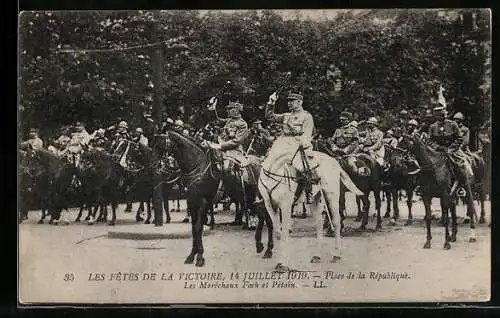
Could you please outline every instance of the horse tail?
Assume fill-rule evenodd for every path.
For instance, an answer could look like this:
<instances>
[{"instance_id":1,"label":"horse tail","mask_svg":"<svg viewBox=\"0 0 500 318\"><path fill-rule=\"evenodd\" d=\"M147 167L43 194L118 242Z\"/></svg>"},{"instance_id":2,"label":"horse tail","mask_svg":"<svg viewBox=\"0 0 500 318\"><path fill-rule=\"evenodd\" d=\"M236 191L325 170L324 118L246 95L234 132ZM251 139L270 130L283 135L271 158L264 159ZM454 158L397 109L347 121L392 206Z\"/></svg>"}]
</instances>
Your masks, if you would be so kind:
<instances>
[{"instance_id":1,"label":"horse tail","mask_svg":"<svg viewBox=\"0 0 500 318\"><path fill-rule=\"evenodd\" d=\"M342 182L346 188L357 196L360 196L365 194L354 184L354 183L348 174L340 167L339 166L340 172L340 178Z\"/></svg>"}]
</instances>

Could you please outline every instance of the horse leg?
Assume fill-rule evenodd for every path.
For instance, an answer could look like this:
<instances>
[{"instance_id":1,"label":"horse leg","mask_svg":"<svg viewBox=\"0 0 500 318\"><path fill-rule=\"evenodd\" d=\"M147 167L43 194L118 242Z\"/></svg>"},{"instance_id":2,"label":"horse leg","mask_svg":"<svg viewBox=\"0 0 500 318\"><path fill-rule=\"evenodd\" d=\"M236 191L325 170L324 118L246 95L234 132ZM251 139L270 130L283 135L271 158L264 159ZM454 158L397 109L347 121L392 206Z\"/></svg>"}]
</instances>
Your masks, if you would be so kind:
<instances>
[{"instance_id":1,"label":"horse leg","mask_svg":"<svg viewBox=\"0 0 500 318\"><path fill-rule=\"evenodd\" d=\"M108 223L108 225L113 226L116 224L116 210L118 206L117 202L114 200L111 201L112 218Z\"/></svg>"},{"instance_id":2,"label":"horse leg","mask_svg":"<svg viewBox=\"0 0 500 318\"><path fill-rule=\"evenodd\" d=\"M99 210L100 204L98 203L97 202L94 206L93 212L91 211L91 216L87 222L89 226L94 224L96 220L95 217L97 213L98 208ZM89 208L91 209L91 207Z\"/></svg>"},{"instance_id":3,"label":"horse leg","mask_svg":"<svg viewBox=\"0 0 500 318\"><path fill-rule=\"evenodd\" d=\"M400 218L399 207L399 201L394 199L392 203L393 203L393 218L394 220L398 220ZM395 198L397 194L397 189L394 193L393 197Z\"/></svg>"},{"instance_id":4,"label":"horse leg","mask_svg":"<svg viewBox=\"0 0 500 318\"><path fill-rule=\"evenodd\" d=\"M366 226L368 225L369 212L370 204L369 197L369 193L362 196L361 196L360 200L363 207L362 216L362 223L360 226L360 230L366 230Z\"/></svg>"},{"instance_id":5,"label":"horse leg","mask_svg":"<svg viewBox=\"0 0 500 318\"><path fill-rule=\"evenodd\" d=\"M90 220L92 212L92 204L88 203L86 204L87 206L87 215L85 219L85 221L86 221Z\"/></svg>"},{"instance_id":6,"label":"horse leg","mask_svg":"<svg viewBox=\"0 0 500 318\"><path fill-rule=\"evenodd\" d=\"M142 201L141 200L138 208L136 212L136 222L140 222L144 221L144 220L141 215L142 212L144 212L144 202Z\"/></svg>"},{"instance_id":7,"label":"horse leg","mask_svg":"<svg viewBox=\"0 0 500 318\"><path fill-rule=\"evenodd\" d=\"M149 197L146 202L146 205L147 217L145 221L145 224L149 224L151 223L150 218L151 220L151 203Z\"/></svg>"},{"instance_id":8,"label":"horse leg","mask_svg":"<svg viewBox=\"0 0 500 318\"><path fill-rule=\"evenodd\" d=\"M381 211L381 206L380 189L376 189L375 191L374 189L375 206L377 214L377 220L376 229L378 230L382 228L382 224Z\"/></svg>"},{"instance_id":9,"label":"horse leg","mask_svg":"<svg viewBox=\"0 0 500 318\"><path fill-rule=\"evenodd\" d=\"M431 242L432 238L431 231L431 221L432 217L431 212L431 199L433 199L429 196L425 195L422 198L424 204L425 210L425 218L427 234L426 238L426 242L424 245L424 249L428 249L431 248Z\"/></svg>"},{"instance_id":10,"label":"horse leg","mask_svg":"<svg viewBox=\"0 0 500 318\"><path fill-rule=\"evenodd\" d=\"M386 201L386 213L384 214L384 218L390 218L391 214L391 203L392 191L393 191L392 189L388 191L383 191L383 193L381 194L385 195Z\"/></svg>"},{"instance_id":11,"label":"horse leg","mask_svg":"<svg viewBox=\"0 0 500 318\"><path fill-rule=\"evenodd\" d=\"M264 213L261 206L257 207L255 207L258 218L258 222L255 233L256 250L258 254L259 253L262 252L264 248L264 246L262 242L262 233L264 222Z\"/></svg>"},{"instance_id":12,"label":"horse leg","mask_svg":"<svg viewBox=\"0 0 500 318\"><path fill-rule=\"evenodd\" d=\"M363 215L361 207L361 198L360 196L356 196L356 202L358 211L357 213L357 217L355 219L356 222L360 222L363 218Z\"/></svg>"},{"instance_id":13,"label":"horse leg","mask_svg":"<svg viewBox=\"0 0 500 318\"><path fill-rule=\"evenodd\" d=\"M480 185L479 196L480 210L481 208L480 215L479 224L484 224L485 222L485 207L484 203L486 198L484 188L483 190L483 185Z\"/></svg>"},{"instance_id":14,"label":"horse leg","mask_svg":"<svg viewBox=\"0 0 500 318\"><path fill-rule=\"evenodd\" d=\"M470 216L470 231L469 242L476 242L475 223L476 218L477 220L477 216L472 196L471 186L468 183L465 188L466 188L466 199L468 215Z\"/></svg>"},{"instance_id":15,"label":"horse leg","mask_svg":"<svg viewBox=\"0 0 500 318\"><path fill-rule=\"evenodd\" d=\"M450 242L451 236L450 238L449 227L449 210L448 212L449 206L450 206L454 204L453 200L455 199L451 198L448 198L443 195L443 196L440 201L441 205L441 209L444 216L445 237L444 249L450 249L451 247Z\"/></svg>"},{"instance_id":16,"label":"horse leg","mask_svg":"<svg viewBox=\"0 0 500 318\"><path fill-rule=\"evenodd\" d=\"M176 207L177 205L176 212L180 212L180 201L178 198L176 201Z\"/></svg>"},{"instance_id":17,"label":"horse leg","mask_svg":"<svg viewBox=\"0 0 500 318\"><path fill-rule=\"evenodd\" d=\"M82 203L80 206L79 212L74 222L78 223L78 221L79 223L84 209L85 207L84 203L83 205Z\"/></svg>"},{"instance_id":18,"label":"horse leg","mask_svg":"<svg viewBox=\"0 0 500 318\"><path fill-rule=\"evenodd\" d=\"M411 189L407 189L406 191L408 195L407 196L408 217L407 222L404 224L407 225L411 225L413 222L412 208L413 190Z\"/></svg>"},{"instance_id":19,"label":"horse leg","mask_svg":"<svg viewBox=\"0 0 500 318\"><path fill-rule=\"evenodd\" d=\"M335 241L334 254L331 262L337 262L341 260L341 217L339 211L340 210L339 206L334 206L339 200L340 191L332 191L327 193L323 191L324 201L327 209L332 217L331 220L332 221L335 233Z\"/></svg>"},{"instance_id":20,"label":"horse leg","mask_svg":"<svg viewBox=\"0 0 500 318\"><path fill-rule=\"evenodd\" d=\"M457 214L456 205L451 204L449 208L450 214L451 212L452 226L452 231L450 239L450 242L456 242L457 228Z\"/></svg>"},{"instance_id":21,"label":"horse leg","mask_svg":"<svg viewBox=\"0 0 500 318\"><path fill-rule=\"evenodd\" d=\"M195 210L195 215L192 215L192 223L194 232L193 235L193 248L196 254L196 261L195 266L200 267L205 266L205 261L203 257L204 250L203 246L202 237L204 218L205 218L209 202L204 198L203 198L200 205L198 209Z\"/></svg>"},{"instance_id":22,"label":"horse leg","mask_svg":"<svg viewBox=\"0 0 500 318\"><path fill-rule=\"evenodd\" d=\"M163 194L162 199L163 203L163 207L165 211L166 215L166 224L171 223L171 219L169 207L169 203L167 189L168 186L167 185L163 185L163 189L162 190Z\"/></svg>"}]
</instances>

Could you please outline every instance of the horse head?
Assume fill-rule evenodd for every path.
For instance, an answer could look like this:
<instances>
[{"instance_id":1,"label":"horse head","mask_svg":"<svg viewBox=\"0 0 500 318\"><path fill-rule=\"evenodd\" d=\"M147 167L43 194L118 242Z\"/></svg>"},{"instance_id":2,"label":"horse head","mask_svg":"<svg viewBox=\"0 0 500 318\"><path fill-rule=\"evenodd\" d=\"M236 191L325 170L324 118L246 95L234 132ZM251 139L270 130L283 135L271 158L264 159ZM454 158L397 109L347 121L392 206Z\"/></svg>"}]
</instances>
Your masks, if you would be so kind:
<instances>
[{"instance_id":1,"label":"horse head","mask_svg":"<svg viewBox=\"0 0 500 318\"><path fill-rule=\"evenodd\" d=\"M185 172L190 171L200 166L208 161L209 159L204 149L199 146L193 141L188 138L177 132L171 131L167 131L166 137L169 141L168 143L165 139L163 147L166 147L167 153L171 153L178 163L181 170ZM162 141L158 147L162 147Z\"/></svg>"}]
</instances>

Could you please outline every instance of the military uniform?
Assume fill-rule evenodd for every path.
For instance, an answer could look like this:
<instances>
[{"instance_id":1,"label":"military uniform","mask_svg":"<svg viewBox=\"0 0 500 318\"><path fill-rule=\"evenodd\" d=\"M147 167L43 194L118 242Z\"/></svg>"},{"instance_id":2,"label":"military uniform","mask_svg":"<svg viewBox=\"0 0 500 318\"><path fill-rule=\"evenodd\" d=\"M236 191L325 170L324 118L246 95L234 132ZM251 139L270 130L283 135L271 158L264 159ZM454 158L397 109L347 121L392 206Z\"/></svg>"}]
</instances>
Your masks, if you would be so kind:
<instances>
[{"instance_id":1,"label":"military uniform","mask_svg":"<svg viewBox=\"0 0 500 318\"><path fill-rule=\"evenodd\" d=\"M369 154L382 166L384 165L385 148L383 144L383 132L376 127L366 129L366 135L362 143L362 147L360 150ZM367 123L377 124L376 118L370 118Z\"/></svg>"},{"instance_id":2,"label":"military uniform","mask_svg":"<svg viewBox=\"0 0 500 318\"><path fill-rule=\"evenodd\" d=\"M290 160L302 145L304 151L303 166L297 168L306 176L305 180L307 180L305 185L307 202L311 204L312 196L312 184L317 182L318 178L315 174L313 167L317 167L313 153L312 144L312 139L314 128L314 121L312 115L307 111L302 109L302 106L295 111L279 114L275 114L271 106L275 103L270 99L266 112L266 120L277 122L282 124L282 135L277 137L262 164L262 168L269 171L273 163L285 153L290 153ZM301 94L289 94L288 99L289 100L302 102L303 98Z\"/></svg>"},{"instance_id":3,"label":"military uniform","mask_svg":"<svg viewBox=\"0 0 500 318\"><path fill-rule=\"evenodd\" d=\"M445 119L434 122L429 129L429 145L436 150L446 152L450 154L450 158L463 175L463 177L469 180L473 177L473 171L467 156L462 149L463 140L460 128L456 122L448 119Z\"/></svg>"},{"instance_id":4,"label":"military uniform","mask_svg":"<svg viewBox=\"0 0 500 318\"><path fill-rule=\"evenodd\" d=\"M34 150L38 150L43 148L43 141L37 136L33 138L31 138L21 143L21 149L25 149L26 147L31 146Z\"/></svg>"},{"instance_id":5,"label":"military uniform","mask_svg":"<svg viewBox=\"0 0 500 318\"><path fill-rule=\"evenodd\" d=\"M351 154L357 149L359 140L359 134L358 129L349 123L342 127L336 129L331 139L332 145L332 151L340 150L347 155Z\"/></svg>"}]
</instances>

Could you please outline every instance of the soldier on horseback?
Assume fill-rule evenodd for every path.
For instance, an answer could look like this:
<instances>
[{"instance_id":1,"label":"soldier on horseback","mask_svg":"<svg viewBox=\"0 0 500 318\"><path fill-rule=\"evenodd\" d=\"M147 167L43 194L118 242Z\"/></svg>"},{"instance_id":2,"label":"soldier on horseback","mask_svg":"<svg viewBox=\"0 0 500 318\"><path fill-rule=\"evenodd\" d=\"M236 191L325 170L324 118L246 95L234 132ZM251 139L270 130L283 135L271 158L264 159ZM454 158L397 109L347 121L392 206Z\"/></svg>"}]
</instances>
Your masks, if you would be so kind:
<instances>
[{"instance_id":1,"label":"soldier on horseback","mask_svg":"<svg viewBox=\"0 0 500 318\"><path fill-rule=\"evenodd\" d=\"M68 144L66 149L63 151L62 155L68 156L68 159L73 162L76 167L80 166L79 165L81 154L83 150L83 146L87 145L90 141L90 134L86 130L82 122L76 122L74 129L75 131L71 134L71 138Z\"/></svg>"},{"instance_id":2,"label":"soldier on horseback","mask_svg":"<svg viewBox=\"0 0 500 318\"><path fill-rule=\"evenodd\" d=\"M462 137L462 148L466 153L470 154L469 144L470 140L470 131L468 127L464 124L464 116L461 112L457 112L453 117L453 119L458 125L461 137Z\"/></svg>"},{"instance_id":3,"label":"soldier on horseback","mask_svg":"<svg viewBox=\"0 0 500 318\"><path fill-rule=\"evenodd\" d=\"M146 146L148 146L148 138L144 136L143 128L137 127L132 137L132 141L143 145Z\"/></svg>"},{"instance_id":4,"label":"soldier on horseback","mask_svg":"<svg viewBox=\"0 0 500 318\"><path fill-rule=\"evenodd\" d=\"M37 150L43 148L43 141L39 138L38 131L38 130L34 128L30 128L28 136L28 140L25 141L20 144L21 149L26 149L26 148L31 146L32 149Z\"/></svg>"},{"instance_id":5,"label":"soldier on horseback","mask_svg":"<svg viewBox=\"0 0 500 318\"><path fill-rule=\"evenodd\" d=\"M271 146L275 138L271 135L270 131L262 126L262 120L257 120L252 123L251 131L252 139L248 147L247 152L248 153L252 151L258 155L264 155Z\"/></svg>"},{"instance_id":6,"label":"soldier on horseback","mask_svg":"<svg viewBox=\"0 0 500 318\"><path fill-rule=\"evenodd\" d=\"M243 106L240 102L230 102L226 107L228 118L219 118L217 119L225 124L219 137L219 143L210 144L210 148L223 151L224 163L223 165L225 173L230 173L229 169L231 161L236 163L240 167L245 167L248 163L243 150L243 144L249 135L249 130L246 121L242 118L241 113Z\"/></svg>"},{"instance_id":7,"label":"soldier on horseback","mask_svg":"<svg viewBox=\"0 0 500 318\"><path fill-rule=\"evenodd\" d=\"M312 190L313 184L317 184L319 179L315 171L317 165L313 163L315 161L311 142L314 128L314 121L312 115L302 107L303 101L303 96L295 93L288 94L288 105L290 112L279 114L274 113L273 107L279 96L274 92L269 98L266 109L266 119L270 121L278 122L282 123L283 129L283 135L276 139L262 165L262 169L268 169L275 159L282 154L289 151L301 156L303 165L303 178L307 203L312 204Z\"/></svg>"},{"instance_id":8,"label":"soldier on horseback","mask_svg":"<svg viewBox=\"0 0 500 318\"><path fill-rule=\"evenodd\" d=\"M344 111L340 115L339 119L340 121L341 127L336 129L331 139L331 147L333 152L340 152L345 155L348 155L352 153L357 149L359 140L359 133L357 127L357 123L352 121L352 113Z\"/></svg>"},{"instance_id":9,"label":"soldier on horseback","mask_svg":"<svg viewBox=\"0 0 500 318\"><path fill-rule=\"evenodd\" d=\"M439 106L434 108L434 113L437 120L430 126L429 133L429 141L432 148L438 151L445 152L449 161L452 165L453 169L458 175L459 182L463 184L470 183L473 177L473 171L467 156L462 148L463 140L459 125L452 120L446 118L446 110L444 106ZM453 192L456 189L452 189Z\"/></svg>"},{"instance_id":10,"label":"soldier on horseback","mask_svg":"<svg viewBox=\"0 0 500 318\"><path fill-rule=\"evenodd\" d=\"M382 167L384 163L385 149L383 143L383 133L378 127L378 120L374 117L370 117L366 122L366 136L363 141L359 149L360 152L364 152L368 154Z\"/></svg>"},{"instance_id":11,"label":"soldier on horseback","mask_svg":"<svg viewBox=\"0 0 500 318\"><path fill-rule=\"evenodd\" d=\"M102 150L107 150L109 145L109 140L105 135L106 130L102 128L98 128L91 136L90 140L89 145L95 148L98 148Z\"/></svg>"},{"instance_id":12,"label":"soldier on horseback","mask_svg":"<svg viewBox=\"0 0 500 318\"><path fill-rule=\"evenodd\" d=\"M118 151L122 144L121 141L124 140L130 140L130 136L128 132L128 123L125 121L120 121L116 129L113 140L111 144L111 150L114 152ZM115 127L110 127L111 130Z\"/></svg>"}]
</instances>

